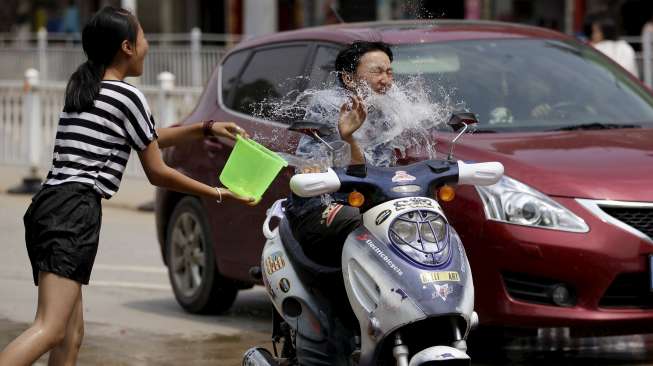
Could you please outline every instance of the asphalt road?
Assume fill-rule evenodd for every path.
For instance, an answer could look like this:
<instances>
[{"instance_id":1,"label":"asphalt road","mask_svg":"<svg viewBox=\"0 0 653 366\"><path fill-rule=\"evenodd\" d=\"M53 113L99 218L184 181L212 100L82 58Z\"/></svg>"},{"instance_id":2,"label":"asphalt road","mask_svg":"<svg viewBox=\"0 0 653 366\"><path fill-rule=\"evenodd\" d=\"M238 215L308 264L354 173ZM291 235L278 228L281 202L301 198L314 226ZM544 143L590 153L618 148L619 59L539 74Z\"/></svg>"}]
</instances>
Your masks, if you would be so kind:
<instances>
[{"instance_id":1,"label":"asphalt road","mask_svg":"<svg viewBox=\"0 0 653 366\"><path fill-rule=\"evenodd\" d=\"M85 341L79 364L84 365L177 365L181 364L214 365L238 364L237 360L248 347L267 341L271 306L267 301L264 290L259 287L240 293L232 310L223 316L198 316L185 313L177 304L168 281L167 270L161 259L155 234L153 214L104 205L103 210L103 222L99 249L90 284L83 287L84 315L87 326ZM30 201L30 197L0 194L0 251L0 349L32 321L35 313L37 288L33 285L31 271L25 248L22 216ZM233 357L233 363L229 363L229 357Z\"/></svg>"}]
</instances>

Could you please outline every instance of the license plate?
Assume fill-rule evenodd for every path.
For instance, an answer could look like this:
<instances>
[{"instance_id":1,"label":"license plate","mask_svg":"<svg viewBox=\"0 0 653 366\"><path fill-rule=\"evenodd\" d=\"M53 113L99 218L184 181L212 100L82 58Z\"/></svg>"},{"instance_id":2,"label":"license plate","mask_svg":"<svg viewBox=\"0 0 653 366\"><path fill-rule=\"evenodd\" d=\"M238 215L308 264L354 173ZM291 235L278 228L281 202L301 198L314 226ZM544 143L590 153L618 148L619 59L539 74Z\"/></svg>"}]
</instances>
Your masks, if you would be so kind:
<instances>
[{"instance_id":1,"label":"license plate","mask_svg":"<svg viewBox=\"0 0 653 366\"><path fill-rule=\"evenodd\" d=\"M446 281L449 282L460 282L460 277L458 272L448 271L446 272L423 272L420 274L421 280L423 284L428 284L434 282Z\"/></svg>"},{"instance_id":2,"label":"license plate","mask_svg":"<svg viewBox=\"0 0 653 366\"><path fill-rule=\"evenodd\" d=\"M649 289L652 293L653 291L653 254L651 255L649 255Z\"/></svg>"}]
</instances>

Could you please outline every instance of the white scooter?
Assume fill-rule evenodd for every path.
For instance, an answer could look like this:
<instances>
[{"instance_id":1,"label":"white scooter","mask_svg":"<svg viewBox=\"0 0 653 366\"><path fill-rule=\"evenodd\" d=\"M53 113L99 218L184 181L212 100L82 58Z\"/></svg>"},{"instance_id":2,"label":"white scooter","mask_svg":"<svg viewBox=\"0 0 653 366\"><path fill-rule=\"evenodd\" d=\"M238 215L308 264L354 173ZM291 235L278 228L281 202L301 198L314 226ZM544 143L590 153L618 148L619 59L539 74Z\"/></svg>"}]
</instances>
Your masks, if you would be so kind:
<instances>
[{"instance_id":1,"label":"white scooter","mask_svg":"<svg viewBox=\"0 0 653 366\"><path fill-rule=\"evenodd\" d=\"M347 199L338 202L360 207L364 223L349 235L344 245L341 268L325 267L308 258L294 237L283 211L282 201L278 201L270 208L263 229L267 241L263 250L260 271L253 271L261 276L275 309L273 328L274 355L263 347L252 348L244 354L243 366L296 365L469 365L471 361L466 352L466 339L471 329L477 325L478 317L474 309L474 290L471 271L461 240L446 218L437 200L431 198L430 192L437 188L441 198L447 194L451 184L490 185L496 183L503 175L503 165L497 162L470 164L452 160L450 154L448 160L430 160L403 167L383 168L364 166L330 169L325 173L296 174L290 181L291 190L300 197L312 197L335 192L348 194ZM476 119L470 113L460 113L453 116L449 124L461 130L454 143ZM274 231L269 228L271 218L281 219Z\"/></svg>"}]
</instances>

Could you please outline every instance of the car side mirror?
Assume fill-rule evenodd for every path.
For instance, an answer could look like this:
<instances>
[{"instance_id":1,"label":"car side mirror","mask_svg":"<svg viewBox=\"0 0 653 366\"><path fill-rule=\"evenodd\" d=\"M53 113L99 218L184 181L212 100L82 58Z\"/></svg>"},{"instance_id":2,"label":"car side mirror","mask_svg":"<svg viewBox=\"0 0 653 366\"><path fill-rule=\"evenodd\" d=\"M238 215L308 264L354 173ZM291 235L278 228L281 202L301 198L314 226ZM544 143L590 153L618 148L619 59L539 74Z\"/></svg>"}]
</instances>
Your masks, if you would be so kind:
<instances>
[{"instance_id":1,"label":"car side mirror","mask_svg":"<svg viewBox=\"0 0 653 366\"><path fill-rule=\"evenodd\" d=\"M451 127L456 133L466 126L475 125L479 122L474 113L468 112L454 112L451 117L447 123L447 125Z\"/></svg>"},{"instance_id":2,"label":"car side mirror","mask_svg":"<svg viewBox=\"0 0 653 366\"><path fill-rule=\"evenodd\" d=\"M319 123L308 121L296 121L292 122L288 128L288 130L305 134L313 137L317 134L319 136L323 136L327 135L331 132L327 125Z\"/></svg>"},{"instance_id":3,"label":"car side mirror","mask_svg":"<svg viewBox=\"0 0 653 366\"><path fill-rule=\"evenodd\" d=\"M454 112L451 117L447 124L456 132L459 134L452 140L451 145L450 151L448 155L447 160L453 160L453 153L455 145L459 138L468 130L469 126L475 126L478 122L477 118L473 113L469 112Z\"/></svg>"}]
</instances>

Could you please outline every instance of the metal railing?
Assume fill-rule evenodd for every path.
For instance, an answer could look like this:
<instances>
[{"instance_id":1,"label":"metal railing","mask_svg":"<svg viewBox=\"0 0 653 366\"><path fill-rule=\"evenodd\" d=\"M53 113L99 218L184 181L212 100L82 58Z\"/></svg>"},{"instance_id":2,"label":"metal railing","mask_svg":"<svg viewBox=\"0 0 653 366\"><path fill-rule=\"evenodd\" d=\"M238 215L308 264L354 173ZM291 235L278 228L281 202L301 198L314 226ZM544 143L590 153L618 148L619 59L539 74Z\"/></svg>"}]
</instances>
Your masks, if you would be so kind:
<instances>
[{"instance_id":1,"label":"metal railing","mask_svg":"<svg viewBox=\"0 0 653 366\"><path fill-rule=\"evenodd\" d=\"M34 170L38 168L50 169L53 146L60 114L62 110L66 86L64 82L51 82L39 80L39 72L33 69L25 71L25 81L0 81L0 164L22 165L29 166ZM158 76L159 86L144 86L138 88L145 94L158 127L166 126L181 120L193 110L203 89L196 87L175 87L172 73L163 73ZM144 173L136 156L133 152L125 173L125 175L144 177Z\"/></svg>"},{"instance_id":2,"label":"metal railing","mask_svg":"<svg viewBox=\"0 0 653 366\"><path fill-rule=\"evenodd\" d=\"M649 86L649 87L653 87L653 36L653 32L648 31L644 32L640 40L642 52L641 53L641 61L642 71L641 76L645 84Z\"/></svg>"},{"instance_id":3,"label":"metal railing","mask_svg":"<svg viewBox=\"0 0 653 366\"><path fill-rule=\"evenodd\" d=\"M150 44L149 55L145 58L144 73L141 77L141 85L157 85L157 74L166 71L176 74L178 85L189 86L202 86L228 49L241 39L237 36L217 34L203 34L196 27L191 33L158 34L148 35ZM48 34L44 29L37 33L25 35L0 34L0 80L20 80L25 69L32 68L39 70L41 81L65 82L81 63L86 60L81 45L79 34Z\"/></svg>"}]
</instances>

